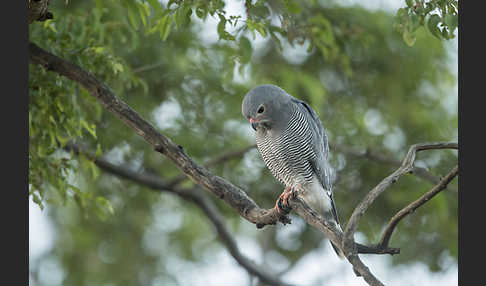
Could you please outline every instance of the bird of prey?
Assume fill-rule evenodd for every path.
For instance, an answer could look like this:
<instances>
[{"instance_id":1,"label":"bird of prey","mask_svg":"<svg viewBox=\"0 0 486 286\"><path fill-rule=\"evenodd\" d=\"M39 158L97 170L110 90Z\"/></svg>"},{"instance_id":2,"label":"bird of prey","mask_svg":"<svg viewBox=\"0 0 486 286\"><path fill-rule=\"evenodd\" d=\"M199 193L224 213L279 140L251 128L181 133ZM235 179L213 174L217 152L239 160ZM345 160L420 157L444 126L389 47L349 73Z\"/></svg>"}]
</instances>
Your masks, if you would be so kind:
<instances>
[{"instance_id":1,"label":"bird of prey","mask_svg":"<svg viewBox=\"0 0 486 286\"><path fill-rule=\"evenodd\" d=\"M305 102L297 99L290 95L278 86L268 84L258 86L250 90L245 96L242 103L242 114L250 122L252 127L256 132L256 144L265 164L276 179L285 185L285 189L276 202L276 208L279 213L286 212L282 206L288 205L289 196L294 190L298 192L301 198L315 211L321 214L327 222L332 223L341 231L332 191L331 168L328 161L329 155L329 148L327 136L320 120L314 110ZM334 249L339 256L343 257L342 252L331 242Z\"/></svg>"}]
</instances>

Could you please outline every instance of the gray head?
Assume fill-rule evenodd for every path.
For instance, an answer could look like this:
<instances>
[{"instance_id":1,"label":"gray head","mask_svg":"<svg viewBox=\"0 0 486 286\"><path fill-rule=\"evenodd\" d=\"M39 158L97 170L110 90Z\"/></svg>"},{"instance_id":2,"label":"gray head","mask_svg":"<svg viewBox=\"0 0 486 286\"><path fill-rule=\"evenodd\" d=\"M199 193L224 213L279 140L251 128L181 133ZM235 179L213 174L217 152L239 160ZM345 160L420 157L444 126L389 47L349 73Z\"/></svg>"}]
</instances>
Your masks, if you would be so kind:
<instances>
[{"instance_id":1,"label":"gray head","mask_svg":"<svg viewBox=\"0 0 486 286\"><path fill-rule=\"evenodd\" d=\"M242 113L245 118L249 120L255 130L259 127L270 129L280 123L284 123L286 117L287 119L289 114L288 106L292 98L292 97L279 87L274 85L267 84L258 86L250 90L245 96L242 103Z\"/></svg>"}]
</instances>

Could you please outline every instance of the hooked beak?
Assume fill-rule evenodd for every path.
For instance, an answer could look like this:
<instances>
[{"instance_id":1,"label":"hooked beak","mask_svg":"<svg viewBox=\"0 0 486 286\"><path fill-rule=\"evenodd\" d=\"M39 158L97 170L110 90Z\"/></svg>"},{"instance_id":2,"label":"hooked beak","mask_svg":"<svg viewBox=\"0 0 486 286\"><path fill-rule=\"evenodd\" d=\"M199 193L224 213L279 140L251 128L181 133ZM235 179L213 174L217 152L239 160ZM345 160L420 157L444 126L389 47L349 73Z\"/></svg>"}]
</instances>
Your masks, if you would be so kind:
<instances>
[{"instance_id":1,"label":"hooked beak","mask_svg":"<svg viewBox=\"0 0 486 286\"><path fill-rule=\"evenodd\" d=\"M255 131L257 130L258 122L258 121L251 117L250 117L249 121L250 121L252 127Z\"/></svg>"}]
</instances>

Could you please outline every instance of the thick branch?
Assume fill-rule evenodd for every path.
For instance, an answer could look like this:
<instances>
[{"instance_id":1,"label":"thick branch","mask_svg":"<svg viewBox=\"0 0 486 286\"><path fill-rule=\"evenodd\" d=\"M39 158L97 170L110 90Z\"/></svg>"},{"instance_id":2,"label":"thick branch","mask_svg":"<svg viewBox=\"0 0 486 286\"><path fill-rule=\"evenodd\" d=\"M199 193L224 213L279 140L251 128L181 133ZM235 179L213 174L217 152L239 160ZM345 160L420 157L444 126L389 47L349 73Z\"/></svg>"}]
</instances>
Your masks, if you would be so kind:
<instances>
[{"instance_id":1,"label":"thick branch","mask_svg":"<svg viewBox=\"0 0 486 286\"><path fill-rule=\"evenodd\" d=\"M256 147L256 145L252 145L236 150L228 151L210 160L203 165L207 168L208 168L229 160L235 158L240 157L246 153L250 150ZM170 181L169 184L171 186L175 186L188 178L184 174L180 174Z\"/></svg>"},{"instance_id":2,"label":"thick branch","mask_svg":"<svg viewBox=\"0 0 486 286\"><path fill-rule=\"evenodd\" d=\"M386 227L379 245L380 248L387 248L392 234L396 226L400 221L402 219L416 210L416 209L424 204L436 195L441 191L445 189L448 184L457 176L458 172L458 166L456 165L439 183L421 197L415 201L411 203L406 207L399 211L389 222Z\"/></svg>"},{"instance_id":3,"label":"thick branch","mask_svg":"<svg viewBox=\"0 0 486 286\"><path fill-rule=\"evenodd\" d=\"M337 246L342 245L343 236L342 232L337 229L332 225L327 223L322 216L313 210L302 200L298 196L291 199L289 201L291 208L309 224L313 226L320 231L332 241ZM383 285L371 272L367 266L361 261L357 253L347 254L345 253L346 258L353 266L354 271L358 276L362 276L369 285ZM398 249L387 249L389 254L397 253ZM360 249L359 244L355 244L356 249ZM371 250L371 247L366 247Z\"/></svg>"},{"instance_id":4,"label":"thick branch","mask_svg":"<svg viewBox=\"0 0 486 286\"><path fill-rule=\"evenodd\" d=\"M400 167L394 172L379 183L374 189L370 191L355 209L352 214L348 222L344 231L343 251L348 254L355 253L356 251L353 237L361 217L367 209L381 193L385 191L389 186L397 181L399 177L413 170L413 165L417 152L424 150L437 149L458 149L458 143L454 142L445 143L441 142L439 143L422 143L411 146Z\"/></svg>"},{"instance_id":5,"label":"thick branch","mask_svg":"<svg viewBox=\"0 0 486 286\"><path fill-rule=\"evenodd\" d=\"M155 150L165 155L184 173L194 182L202 186L213 194L223 200L233 208L244 218L260 227L270 224L274 224L278 221L289 224L290 220L287 216L282 216L274 209L267 210L261 208L241 189L220 177L212 174L205 168L197 164L188 156L185 153L182 146L174 144L171 140L160 133L149 123L124 102L114 95L110 89L91 74L83 70L79 67L56 56L44 50L32 43L29 44L30 60L34 63L38 64L51 71L55 72L81 84L85 88L104 105L106 109L114 114L146 141L153 146Z\"/></svg>"},{"instance_id":6,"label":"thick branch","mask_svg":"<svg viewBox=\"0 0 486 286\"><path fill-rule=\"evenodd\" d=\"M95 158L92 152L88 152L79 146L74 144L68 144L65 149L74 151L76 153L81 153L91 158L98 167L107 172L119 177L130 180L144 186L156 191L169 192L194 203L201 208L204 213L209 219L215 228L221 241L226 247L237 262L251 274L257 277L263 282L269 285L288 285L267 273L246 257L241 253L235 241L225 226L221 215L213 203L205 196L199 192L192 189L172 188L167 183L155 176L150 174L135 172L125 167L113 164L101 157Z\"/></svg>"}]
</instances>

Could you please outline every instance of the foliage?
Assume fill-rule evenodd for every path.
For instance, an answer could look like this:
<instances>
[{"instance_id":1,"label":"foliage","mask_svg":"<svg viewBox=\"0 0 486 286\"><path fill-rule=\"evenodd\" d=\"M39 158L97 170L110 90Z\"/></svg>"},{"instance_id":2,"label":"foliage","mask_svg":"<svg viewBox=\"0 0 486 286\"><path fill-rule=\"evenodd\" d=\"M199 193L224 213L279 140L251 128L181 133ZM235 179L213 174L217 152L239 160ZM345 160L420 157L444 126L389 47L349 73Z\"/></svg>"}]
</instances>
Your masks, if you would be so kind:
<instances>
[{"instance_id":1,"label":"foliage","mask_svg":"<svg viewBox=\"0 0 486 286\"><path fill-rule=\"evenodd\" d=\"M407 7L398 9L396 16L397 18L397 23L395 23L395 27L402 33L404 41L409 45L412 46L416 39L415 33L420 27L424 27L428 32L439 39L451 39L455 37L454 34L458 26L458 1L452 0L432 0L428 1L420 0L406 0Z\"/></svg>"},{"instance_id":2,"label":"foliage","mask_svg":"<svg viewBox=\"0 0 486 286\"><path fill-rule=\"evenodd\" d=\"M261 83L275 83L293 95L310 103L320 116L333 144L369 148L400 160L412 143L457 140L457 112L451 112L446 103L458 100L450 91L456 82L448 66L445 43L418 26L423 25L442 40L452 38L457 23L457 1L411 1L394 16L384 11L370 11L358 6L344 7L333 2L305 1L239 1L243 9L235 16L227 11L228 1L171 1L99 0L50 4L54 19L30 24L30 40L47 50L92 72L135 110L155 125L197 161L203 163L228 150L235 150L254 143L253 133L241 114L241 99L250 88ZM200 209L169 194L157 194L140 185L119 179L98 169L91 159L61 150L68 141L81 142L113 162L169 180L180 173L165 157L159 155L116 117L105 111L98 102L77 84L34 65L29 66L29 193L35 202L50 205L50 216L58 228L57 247L39 261L53 257L62 262L66 285L101 285L108 283L119 285L148 284L156 278L167 284L185 283L171 273L176 261L200 263L220 246ZM443 192L399 225L391 244L402 249L401 254L393 257L393 263L426 262L432 270L442 270L441 258L447 253L457 260L457 193ZM287 225L257 230L222 202L213 198L235 236L248 236L257 241L262 252L277 252L291 265L320 245L323 236L304 224L294 223L292 237L288 237ZM361 158L351 157L332 148L332 163L336 170L335 197L341 219L344 223L360 199L382 179L393 171L393 167ZM259 205L271 208L282 189L264 166L255 149L242 156L213 167L212 171L245 189ZM384 225L391 216L430 188L430 182L408 176L382 195L362 219L359 230L369 242L376 242ZM457 162L457 153L450 151L431 151L419 154L419 163L437 175L445 174ZM211 31L217 39L211 40Z\"/></svg>"},{"instance_id":3,"label":"foliage","mask_svg":"<svg viewBox=\"0 0 486 286\"><path fill-rule=\"evenodd\" d=\"M53 73L49 72L38 66L29 65L29 95L30 100L29 105L29 193L42 208L42 201L46 195L54 202L65 203L70 197L84 207L93 196L80 191L79 188L69 182L69 174L77 168L68 154L64 154L59 149L65 147L69 141L82 139L95 142L97 138L96 123L100 122L103 107L85 90L65 78ZM105 36L110 27L101 23L101 13L97 10L92 14L82 16L76 15L68 15L61 21L48 20L41 24L31 27L30 38L41 38L43 46L48 47L51 52L76 64L81 65L87 70L95 70L102 80L108 83L118 91L122 92L125 87L143 86L143 81L139 79L129 72L124 72L125 64L123 60L112 53L106 43L109 38ZM95 179L99 171L93 162L89 160L82 160L81 167L90 171ZM103 201L103 197L97 197L98 202ZM49 188L56 192L48 193ZM120 80L125 86L120 86ZM98 152L102 151L98 145Z\"/></svg>"}]
</instances>

